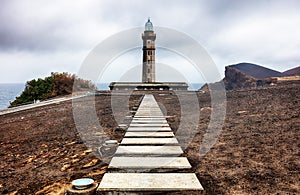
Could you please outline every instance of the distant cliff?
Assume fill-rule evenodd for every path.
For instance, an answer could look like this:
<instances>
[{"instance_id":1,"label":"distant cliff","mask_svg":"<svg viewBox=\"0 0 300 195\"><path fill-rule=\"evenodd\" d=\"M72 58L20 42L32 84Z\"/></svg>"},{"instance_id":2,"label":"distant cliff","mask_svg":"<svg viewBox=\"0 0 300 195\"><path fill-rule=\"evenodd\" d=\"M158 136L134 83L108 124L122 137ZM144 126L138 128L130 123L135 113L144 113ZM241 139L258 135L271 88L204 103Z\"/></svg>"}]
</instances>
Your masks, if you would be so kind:
<instances>
[{"instance_id":1,"label":"distant cliff","mask_svg":"<svg viewBox=\"0 0 300 195\"><path fill-rule=\"evenodd\" d=\"M248 88L260 86L267 85L271 84L271 77L281 76L281 73L279 72L268 69L261 66L256 65L252 64L243 63L239 64L225 67L225 78L223 79L226 89L229 90L243 88Z\"/></svg>"},{"instance_id":2,"label":"distant cliff","mask_svg":"<svg viewBox=\"0 0 300 195\"><path fill-rule=\"evenodd\" d=\"M300 66L286 71L282 73L259 65L247 63L240 63L235 65L225 66L225 76L223 80L226 90L231 90L245 88L250 88L262 86L273 85L278 84L284 82L294 82L299 80L300 76L296 76L300 74ZM208 90L208 86L206 85L201 88L201 90Z\"/></svg>"}]
</instances>

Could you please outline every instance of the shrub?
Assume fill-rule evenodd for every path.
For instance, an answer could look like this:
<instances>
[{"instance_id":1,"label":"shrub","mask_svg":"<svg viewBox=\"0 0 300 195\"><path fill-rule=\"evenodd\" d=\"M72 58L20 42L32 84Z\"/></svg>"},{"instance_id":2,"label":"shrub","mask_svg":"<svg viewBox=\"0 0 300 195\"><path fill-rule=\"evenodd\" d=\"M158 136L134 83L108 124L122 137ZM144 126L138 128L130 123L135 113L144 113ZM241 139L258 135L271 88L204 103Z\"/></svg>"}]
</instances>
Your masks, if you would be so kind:
<instances>
[{"instance_id":1,"label":"shrub","mask_svg":"<svg viewBox=\"0 0 300 195\"><path fill-rule=\"evenodd\" d=\"M95 90L96 86L89 81L83 79L77 78L74 74L70 74L63 72L65 73L51 73L51 76L47 77L43 79L40 78L36 80L35 79L26 82L25 88L21 95L11 102L9 107L12 107L24 104L32 103L36 100L44 100L58 96L67 95L72 93L74 81L76 86L74 86L74 90L78 91L83 90Z\"/></svg>"}]
</instances>

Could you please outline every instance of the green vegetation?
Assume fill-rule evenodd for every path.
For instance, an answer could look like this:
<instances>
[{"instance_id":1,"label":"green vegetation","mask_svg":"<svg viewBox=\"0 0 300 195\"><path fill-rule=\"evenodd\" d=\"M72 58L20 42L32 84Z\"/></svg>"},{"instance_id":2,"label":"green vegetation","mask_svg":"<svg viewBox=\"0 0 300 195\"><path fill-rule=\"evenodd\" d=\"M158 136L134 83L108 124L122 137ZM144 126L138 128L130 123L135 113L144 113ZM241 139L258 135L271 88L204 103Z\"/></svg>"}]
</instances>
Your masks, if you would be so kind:
<instances>
[{"instance_id":1,"label":"green vegetation","mask_svg":"<svg viewBox=\"0 0 300 195\"><path fill-rule=\"evenodd\" d=\"M58 96L66 95L71 94L73 90L73 85L75 81L74 90L78 91L83 90L95 90L96 86L89 81L78 78L73 74L63 73L51 73L51 76L47 77L43 79L40 78L36 80L27 81L25 88L21 95L11 102L9 107L12 107L20 105L34 102L36 100L44 100Z\"/></svg>"}]
</instances>

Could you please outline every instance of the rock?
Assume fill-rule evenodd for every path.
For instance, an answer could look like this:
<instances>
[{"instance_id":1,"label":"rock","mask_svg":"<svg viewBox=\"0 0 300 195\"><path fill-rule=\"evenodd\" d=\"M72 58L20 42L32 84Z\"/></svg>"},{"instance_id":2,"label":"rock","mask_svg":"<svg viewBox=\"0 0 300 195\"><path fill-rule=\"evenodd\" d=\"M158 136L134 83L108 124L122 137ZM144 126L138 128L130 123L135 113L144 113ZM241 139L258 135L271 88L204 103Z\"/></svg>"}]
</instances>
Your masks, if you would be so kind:
<instances>
[{"instance_id":1,"label":"rock","mask_svg":"<svg viewBox=\"0 0 300 195\"><path fill-rule=\"evenodd\" d=\"M81 160L77 158L78 159L74 159L70 162L75 163L79 161Z\"/></svg>"},{"instance_id":2,"label":"rock","mask_svg":"<svg viewBox=\"0 0 300 195\"><path fill-rule=\"evenodd\" d=\"M93 159L92 161L84 165L83 168L88 168L94 166L98 163L98 159Z\"/></svg>"},{"instance_id":3,"label":"rock","mask_svg":"<svg viewBox=\"0 0 300 195\"><path fill-rule=\"evenodd\" d=\"M105 166L105 167L99 170L94 171L88 174L89 177L91 177L104 174L106 172L107 166Z\"/></svg>"},{"instance_id":4,"label":"rock","mask_svg":"<svg viewBox=\"0 0 300 195\"><path fill-rule=\"evenodd\" d=\"M210 107L204 107L199 110L201 111L211 111L213 109Z\"/></svg>"},{"instance_id":5,"label":"rock","mask_svg":"<svg viewBox=\"0 0 300 195\"><path fill-rule=\"evenodd\" d=\"M240 114L244 114L248 112L246 111L239 111L236 113Z\"/></svg>"},{"instance_id":6,"label":"rock","mask_svg":"<svg viewBox=\"0 0 300 195\"><path fill-rule=\"evenodd\" d=\"M45 144L40 145L43 147L47 148L49 147Z\"/></svg>"},{"instance_id":7,"label":"rock","mask_svg":"<svg viewBox=\"0 0 300 195\"><path fill-rule=\"evenodd\" d=\"M34 158L32 157L31 157L26 161L29 163L31 163L32 162Z\"/></svg>"},{"instance_id":8,"label":"rock","mask_svg":"<svg viewBox=\"0 0 300 195\"><path fill-rule=\"evenodd\" d=\"M62 172L69 168L71 165L69 164L64 164L61 169Z\"/></svg>"},{"instance_id":9,"label":"rock","mask_svg":"<svg viewBox=\"0 0 300 195\"><path fill-rule=\"evenodd\" d=\"M81 156L85 156L87 154L92 152L92 149L87 149L89 150L85 150L81 155Z\"/></svg>"},{"instance_id":10,"label":"rock","mask_svg":"<svg viewBox=\"0 0 300 195\"><path fill-rule=\"evenodd\" d=\"M72 145L73 145L77 142L74 141L66 144L67 146Z\"/></svg>"}]
</instances>

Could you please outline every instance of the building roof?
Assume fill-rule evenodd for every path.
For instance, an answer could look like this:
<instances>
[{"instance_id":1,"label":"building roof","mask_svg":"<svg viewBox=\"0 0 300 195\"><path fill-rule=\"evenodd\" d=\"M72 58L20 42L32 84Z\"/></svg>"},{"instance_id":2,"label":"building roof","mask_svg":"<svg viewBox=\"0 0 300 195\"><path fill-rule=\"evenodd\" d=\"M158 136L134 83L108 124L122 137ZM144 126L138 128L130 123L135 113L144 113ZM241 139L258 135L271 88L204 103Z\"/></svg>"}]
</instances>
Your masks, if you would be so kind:
<instances>
[{"instance_id":1,"label":"building roof","mask_svg":"<svg viewBox=\"0 0 300 195\"><path fill-rule=\"evenodd\" d=\"M188 86L188 84L184 82L157 82L151 83L133 82L113 82L109 84L110 89L117 88L129 88L133 89L137 88L157 88L155 89L164 88L178 89L180 88L186 90L187 90Z\"/></svg>"}]
</instances>

